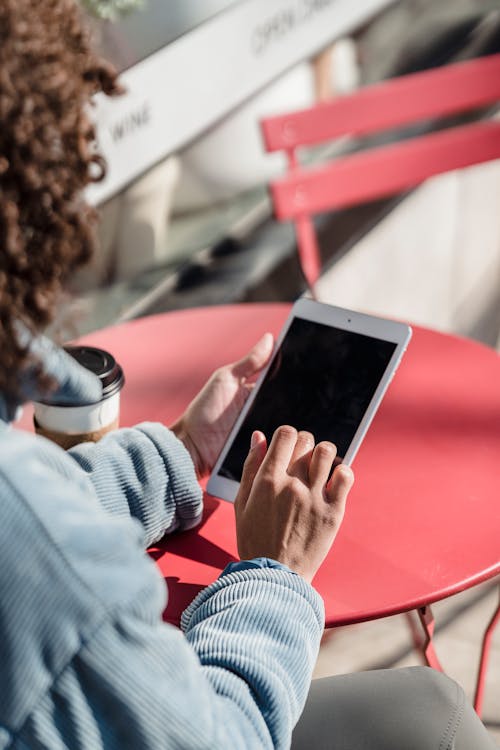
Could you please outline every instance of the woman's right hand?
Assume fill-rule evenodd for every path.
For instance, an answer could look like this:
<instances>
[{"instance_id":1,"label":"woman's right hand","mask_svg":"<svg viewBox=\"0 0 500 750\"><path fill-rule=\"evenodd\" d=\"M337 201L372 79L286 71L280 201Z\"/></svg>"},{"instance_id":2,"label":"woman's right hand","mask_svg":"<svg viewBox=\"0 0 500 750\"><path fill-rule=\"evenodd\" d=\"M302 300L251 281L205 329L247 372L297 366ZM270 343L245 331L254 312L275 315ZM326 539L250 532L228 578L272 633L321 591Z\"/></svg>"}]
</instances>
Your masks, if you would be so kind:
<instances>
[{"instance_id":1,"label":"woman's right hand","mask_svg":"<svg viewBox=\"0 0 500 750\"><path fill-rule=\"evenodd\" d=\"M324 441L315 445L313 435L304 431L298 432L290 425L277 428L268 449L263 433L254 431L250 451L245 463L239 491L235 503L238 549L241 559L267 557L281 562L310 582L328 553L342 522L347 497L354 480L352 469L341 464L336 467L330 480L328 479L336 454L336 448L332 443Z\"/></svg>"}]
</instances>

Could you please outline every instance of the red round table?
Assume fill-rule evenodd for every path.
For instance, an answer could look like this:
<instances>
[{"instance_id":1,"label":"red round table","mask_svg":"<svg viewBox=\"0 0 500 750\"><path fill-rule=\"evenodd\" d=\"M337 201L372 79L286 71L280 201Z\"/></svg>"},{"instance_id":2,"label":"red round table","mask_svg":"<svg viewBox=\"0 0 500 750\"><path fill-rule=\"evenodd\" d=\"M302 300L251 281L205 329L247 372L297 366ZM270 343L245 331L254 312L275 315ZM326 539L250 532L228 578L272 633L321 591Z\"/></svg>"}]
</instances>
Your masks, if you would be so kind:
<instances>
[{"instance_id":1,"label":"red round table","mask_svg":"<svg viewBox=\"0 0 500 750\"><path fill-rule=\"evenodd\" d=\"M500 359L494 351L476 342L416 327L409 348L353 464L356 479L342 528L314 583L325 601L326 625L330 627L382 617L422 607L489 579L500 572ZM288 304L260 304L188 309L137 320L91 334L81 340L110 350L125 369L126 385L122 395L122 426L128 426L148 419L170 424L177 418L214 369L243 355L266 330L277 334L289 312ZM204 521L198 529L168 538L151 551L168 583L169 603L164 617L177 624L182 611L200 589L215 579L226 564L237 558L233 505L206 495Z\"/></svg>"}]
</instances>

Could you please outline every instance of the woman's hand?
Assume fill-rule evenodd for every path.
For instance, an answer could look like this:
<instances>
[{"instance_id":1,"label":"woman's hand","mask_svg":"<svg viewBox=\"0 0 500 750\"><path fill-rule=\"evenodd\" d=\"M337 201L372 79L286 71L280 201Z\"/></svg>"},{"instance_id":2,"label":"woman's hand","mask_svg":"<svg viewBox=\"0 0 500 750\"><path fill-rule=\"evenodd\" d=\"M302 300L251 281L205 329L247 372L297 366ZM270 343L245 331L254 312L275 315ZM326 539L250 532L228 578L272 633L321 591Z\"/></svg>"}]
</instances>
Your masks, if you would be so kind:
<instances>
[{"instance_id":1,"label":"woman's hand","mask_svg":"<svg viewBox=\"0 0 500 750\"><path fill-rule=\"evenodd\" d=\"M291 426L282 426L276 430L268 450L264 434L256 431L252 437L252 445L245 463L239 491L235 503L239 558L268 557L284 564L310 582L324 559L334 540L342 521L347 497L354 480L352 469L341 464L336 467L330 480L329 476L336 454L336 448L332 443L324 441L315 445L313 436L307 432L298 432Z\"/></svg>"},{"instance_id":2,"label":"woman's hand","mask_svg":"<svg viewBox=\"0 0 500 750\"><path fill-rule=\"evenodd\" d=\"M244 358L238 361L220 368L216 370L182 416L171 428L179 439L183 441L191 456L199 479L210 472L252 388L255 377L267 363L272 353L274 340L272 334L266 333Z\"/></svg>"}]
</instances>

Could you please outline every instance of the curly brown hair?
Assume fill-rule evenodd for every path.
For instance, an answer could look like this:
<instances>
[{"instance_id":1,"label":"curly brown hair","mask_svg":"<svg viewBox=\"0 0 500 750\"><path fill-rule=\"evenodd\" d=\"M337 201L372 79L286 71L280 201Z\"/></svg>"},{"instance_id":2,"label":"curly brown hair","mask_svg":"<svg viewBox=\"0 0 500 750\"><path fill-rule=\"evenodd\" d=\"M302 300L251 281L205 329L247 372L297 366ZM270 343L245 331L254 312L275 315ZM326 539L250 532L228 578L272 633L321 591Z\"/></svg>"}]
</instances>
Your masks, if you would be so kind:
<instances>
[{"instance_id":1,"label":"curly brown hair","mask_svg":"<svg viewBox=\"0 0 500 750\"><path fill-rule=\"evenodd\" d=\"M95 242L95 211L85 204L81 193L86 185L104 176L104 162L95 149L95 133L89 115L91 96L100 91L113 95L120 92L113 67L93 54L89 33L84 25L80 9L73 0L3 0L0 4L0 391L12 397L17 396L18 373L28 365L29 353L17 339L16 330L20 320L32 332L40 331L52 321L61 290L74 270L90 258ZM39 383L46 386L43 374L38 372Z\"/></svg>"}]
</instances>

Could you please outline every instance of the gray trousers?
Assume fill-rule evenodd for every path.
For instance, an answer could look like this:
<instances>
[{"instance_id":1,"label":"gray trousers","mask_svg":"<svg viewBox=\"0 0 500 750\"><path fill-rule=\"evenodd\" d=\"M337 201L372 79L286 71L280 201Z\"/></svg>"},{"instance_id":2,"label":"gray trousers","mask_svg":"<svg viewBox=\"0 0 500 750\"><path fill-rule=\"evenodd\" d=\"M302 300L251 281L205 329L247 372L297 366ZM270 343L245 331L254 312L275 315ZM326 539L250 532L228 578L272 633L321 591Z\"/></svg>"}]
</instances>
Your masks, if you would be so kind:
<instances>
[{"instance_id":1,"label":"gray trousers","mask_svg":"<svg viewBox=\"0 0 500 750\"><path fill-rule=\"evenodd\" d=\"M413 667L402 669L371 671L313 680L305 709L293 733L292 750L497 750L497 746L490 737L458 684L442 674L426 667Z\"/></svg>"}]
</instances>

